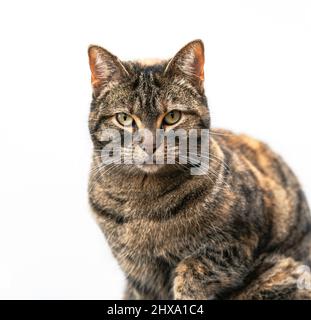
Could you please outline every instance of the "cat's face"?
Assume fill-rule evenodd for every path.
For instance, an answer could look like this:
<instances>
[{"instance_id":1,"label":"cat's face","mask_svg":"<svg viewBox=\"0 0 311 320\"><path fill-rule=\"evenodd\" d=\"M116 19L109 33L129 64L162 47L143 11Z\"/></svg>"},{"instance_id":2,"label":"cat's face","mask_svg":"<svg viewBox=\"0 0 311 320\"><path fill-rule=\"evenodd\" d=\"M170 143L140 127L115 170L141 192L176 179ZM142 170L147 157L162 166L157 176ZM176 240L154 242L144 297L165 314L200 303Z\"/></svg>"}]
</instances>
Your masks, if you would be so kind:
<instances>
[{"instance_id":1,"label":"cat's face","mask_svg":"<svg viewBox=\"0 0 311 320\"><path fill-rule=\"evenodd\" d=\"M145 172L157 172L161 169L167 169L170 165L166 164L168 149L173 147L177 154L179 145L171 146L164 142L156 144L156 136L160 133L166 134L172 130L182 129L187 133L191 129L200 129L209 128L209 114L203 86L204 76L204 50L203 43L198 40L190 43L180 50L173 59L166 61L148 61L122 62L106 50L97 46L90 46L89 51L89 59L92 76L93 98L89 121L90 131L95 148L95 152L100 152L107 144L107 129L115 129L124 140L124 134L131 133L135 138L130 144L122 143L119 150L121 155L131 155L135 163L130 167ZM156 159L164 159L164 164L150 164Z\"/></svg>"}]
</instances>

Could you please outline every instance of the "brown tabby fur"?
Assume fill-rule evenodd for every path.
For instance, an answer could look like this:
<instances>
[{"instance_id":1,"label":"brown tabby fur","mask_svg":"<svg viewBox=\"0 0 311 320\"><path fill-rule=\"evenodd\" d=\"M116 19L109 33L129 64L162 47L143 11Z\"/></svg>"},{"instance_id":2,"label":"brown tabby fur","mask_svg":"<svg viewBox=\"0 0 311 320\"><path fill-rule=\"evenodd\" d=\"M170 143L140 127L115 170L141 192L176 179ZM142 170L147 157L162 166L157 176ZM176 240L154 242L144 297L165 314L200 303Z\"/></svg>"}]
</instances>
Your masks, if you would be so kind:
<instances>
[{"instance_id":1,"label":"brown tabby fur","mask_svg":"<svg viewBox=\"0 0 311 320\"><path fill-rule=\"evenodd\" d=\"M131 114L141 126L154 130L168 109L183 109L184 119L175 128L210 128L209 113L203 86L204 47L202 41L196 40L183 47L172 60L150 63L136 61L123 63L106 50L96 46L89 47L90 66L92 71L93 97L89 121L89 126L94 146L93 160L89 186L89 200L97 221L104 233L114 255L127 278L126 299L311 299L311 291L297 288L298 266L311 264L311 224L309 208L303 192L296 177L284 161L265 144L245 135L237 135L228 131L211 129L210 142L210 169L207 175L190 175L188 166L164 165L150 172L133 165L120 165L109 169L101 167L100 158L101 143L99 137L104 128L119 128L111 119L116 112L125 112Z\"/></svg>"}]
</instances>

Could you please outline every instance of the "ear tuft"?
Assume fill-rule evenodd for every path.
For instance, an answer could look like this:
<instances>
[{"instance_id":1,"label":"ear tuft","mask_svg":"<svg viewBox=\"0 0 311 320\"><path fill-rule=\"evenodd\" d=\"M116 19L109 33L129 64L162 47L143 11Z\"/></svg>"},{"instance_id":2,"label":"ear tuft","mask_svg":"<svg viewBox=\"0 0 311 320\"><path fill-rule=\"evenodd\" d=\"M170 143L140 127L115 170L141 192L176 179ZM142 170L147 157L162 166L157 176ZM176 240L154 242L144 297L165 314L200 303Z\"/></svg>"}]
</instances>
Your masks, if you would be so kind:
<instances>
[{"instance_id":1,"label":"ear tuft","mask_svg":"<svg viewBox=\"0 0 311 320\"><path fill-rule=\"evenodd\" d=\"M199 88L197 89L203 90L204 80L204 43L200 40L194 40L183 47L169 62L165 70L165 74L175 75L178 74L183 76L190 80L194 84Z\"/></svg>"}]
</instances>

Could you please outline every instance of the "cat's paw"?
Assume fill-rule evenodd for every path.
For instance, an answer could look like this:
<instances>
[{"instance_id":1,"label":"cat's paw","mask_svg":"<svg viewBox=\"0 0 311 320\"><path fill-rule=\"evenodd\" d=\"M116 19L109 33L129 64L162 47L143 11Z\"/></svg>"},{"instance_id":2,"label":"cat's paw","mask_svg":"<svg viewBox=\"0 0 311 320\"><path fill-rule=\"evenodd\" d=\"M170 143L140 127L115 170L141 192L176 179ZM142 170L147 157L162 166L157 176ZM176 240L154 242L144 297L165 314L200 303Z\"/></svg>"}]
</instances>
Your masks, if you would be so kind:
<instances>
[{"instance_id":1,"label":"cat's paw","mask_svg":"<svg viewBox=\"0 0 311 320\"><path fill-rule=\"evenodd\" d=\"M179 300L211 300L215 299L215 295L212 291L213 287L208 285L208 276L207 271L205 266L195 259L188 258L180 263L175 270L175 276L173 286L174 299Z\"/></svg>"}]
</instances>

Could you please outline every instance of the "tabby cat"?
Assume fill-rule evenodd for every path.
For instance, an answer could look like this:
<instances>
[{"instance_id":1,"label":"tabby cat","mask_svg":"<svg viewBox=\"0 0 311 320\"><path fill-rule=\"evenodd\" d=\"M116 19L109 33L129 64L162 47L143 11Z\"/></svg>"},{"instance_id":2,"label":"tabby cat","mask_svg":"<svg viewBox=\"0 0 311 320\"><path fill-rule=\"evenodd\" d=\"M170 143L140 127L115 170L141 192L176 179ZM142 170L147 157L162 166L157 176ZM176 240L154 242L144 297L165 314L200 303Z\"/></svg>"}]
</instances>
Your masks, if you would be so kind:
<instances>
[{"instance_id":1,"label":"tabby cat","mask_svg":"<svg viewBox=\"0 0 311 320\"><path fill-rule=\"evenodd\" d=\"M243 134L235 134L229 131L210 128L210 116L204 89L204 47L202 41L196 40L187 44L170 60L121 61L108 51L98 46L90 46L88 51L93 92L89 121L89 129L94 146L89 185L89 201L97 222L104 233L113 253L126 277L125 299L311 299L311 292L306 288L297 286L302 266L311 266L311 224L310 213L305 196L297 179L286 163L265 144ZM210 129L209 142L209 168L206 174L190 174L191 164L116 164L102 165L101 151L106 145L101 136L108 127L120 131L147 128L154 133L156 129L171 130ZM133 146L134 153L142 153L144 144ZM159 150L152 144L151 157ZM121 145L121 151L126 153L125 146Z\"/></svg>"}]
</instances>

